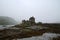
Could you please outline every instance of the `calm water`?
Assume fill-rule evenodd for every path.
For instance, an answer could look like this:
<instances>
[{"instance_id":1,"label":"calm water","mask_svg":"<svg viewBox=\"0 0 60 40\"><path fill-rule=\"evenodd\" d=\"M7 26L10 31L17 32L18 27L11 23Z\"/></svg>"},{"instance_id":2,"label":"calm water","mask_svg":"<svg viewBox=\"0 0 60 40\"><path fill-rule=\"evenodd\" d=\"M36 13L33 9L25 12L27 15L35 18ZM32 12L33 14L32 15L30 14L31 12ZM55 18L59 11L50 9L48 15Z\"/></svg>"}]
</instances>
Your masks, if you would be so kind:
<instances>
[{"instance_id":1,"label":"calm water","mask_svg":"<svg viewBox=\"0 0 60 40\"><path fill-rule=\"evenodd\" d=\"M0 30L2 30L13 26L15 25L7 25L3 27L3 25L0 25Z\"/></svg>"},{"instance_id":2,"label":"calm water","mask_svg":"<svg viewBox=\"0 0 60 40\"><path fill-rule=\"evenodd\" d=\"M41 36L37 36L28 38L18 39L16 40L52 40L52 39L57 37L60 36L60 34L52 33L45 33Z\"/></svg>"}]
</instances>

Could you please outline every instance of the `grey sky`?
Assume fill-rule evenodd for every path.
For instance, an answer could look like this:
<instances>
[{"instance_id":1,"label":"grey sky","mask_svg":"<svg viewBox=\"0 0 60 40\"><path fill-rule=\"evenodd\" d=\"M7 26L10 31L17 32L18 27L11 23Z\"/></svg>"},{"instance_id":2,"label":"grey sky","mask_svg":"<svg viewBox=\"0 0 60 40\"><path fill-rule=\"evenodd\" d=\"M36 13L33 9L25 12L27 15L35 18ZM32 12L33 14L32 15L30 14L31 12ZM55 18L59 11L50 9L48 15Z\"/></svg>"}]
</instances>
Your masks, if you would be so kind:
<instances>
[{"instance_id":1,"label":"grey sky","mask_svg":"<svg viewBox=\"0 0 60 40\"><path fill-rule=\"evenodd\" d=\"M58 23L59 22L60 24L60 0L0 0L0 16L8 16L13 18L18 21L20 21L24 19L26 19L26 21L29 17L34 16L36 19L36 21L47 22L51 23L52 22L57 22Z\"/></svg>"}]
</instances>

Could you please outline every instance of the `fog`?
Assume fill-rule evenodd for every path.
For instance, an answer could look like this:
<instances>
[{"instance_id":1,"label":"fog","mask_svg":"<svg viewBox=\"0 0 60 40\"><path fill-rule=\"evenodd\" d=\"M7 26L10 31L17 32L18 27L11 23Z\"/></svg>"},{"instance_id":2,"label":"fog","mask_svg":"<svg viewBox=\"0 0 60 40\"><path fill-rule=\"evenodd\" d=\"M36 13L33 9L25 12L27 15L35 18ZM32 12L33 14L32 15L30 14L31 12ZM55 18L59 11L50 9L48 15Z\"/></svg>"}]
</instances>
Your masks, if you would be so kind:
<instances>
[{"instance_id":1,"label":"fog","mask_svg":"<svg viewBox=\"0 0 60 40\"><path fill-rule=\"evenodd\" d=\"M0 0L0 16L6 16L11 17L17 21L22 21L24 19L28 20L31 16L34 16L36 18L36 22L40 22L38 21L45 23L60 23L60 17L59 19L60 15L60 0Z\"/></svg>"}]
</instances>

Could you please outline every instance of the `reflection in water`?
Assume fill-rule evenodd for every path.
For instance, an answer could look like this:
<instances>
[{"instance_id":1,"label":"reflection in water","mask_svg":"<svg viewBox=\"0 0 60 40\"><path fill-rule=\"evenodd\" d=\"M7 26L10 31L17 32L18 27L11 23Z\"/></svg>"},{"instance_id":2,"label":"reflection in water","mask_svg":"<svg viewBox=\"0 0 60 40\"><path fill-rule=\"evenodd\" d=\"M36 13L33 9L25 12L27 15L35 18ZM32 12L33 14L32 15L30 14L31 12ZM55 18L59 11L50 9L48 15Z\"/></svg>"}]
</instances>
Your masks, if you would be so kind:
<instances>
[{"instance_id":1,"label":"reflection in water","mask_svg":"<svg viewBox=\"0 0 60 40\"><path fill-rule=\"evenodd\" d=\"M45 33L41 36L32 37L28 38L18 39L16 40L52 40L52 38L56 38L56 37L60 36L60 34L52 33Z\"/></svg>"}]
</instances>

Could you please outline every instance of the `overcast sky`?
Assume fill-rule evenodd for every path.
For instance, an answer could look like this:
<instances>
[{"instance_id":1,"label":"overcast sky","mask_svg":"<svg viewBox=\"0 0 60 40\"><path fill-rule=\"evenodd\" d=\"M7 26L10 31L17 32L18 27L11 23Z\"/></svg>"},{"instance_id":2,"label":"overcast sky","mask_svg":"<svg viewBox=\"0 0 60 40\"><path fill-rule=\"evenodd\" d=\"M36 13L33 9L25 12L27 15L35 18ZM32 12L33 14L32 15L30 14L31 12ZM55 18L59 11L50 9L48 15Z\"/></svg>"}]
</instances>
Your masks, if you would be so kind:
<instances>
[{"instance_id":1,"label":"overcast sky","mask_svg":"<svg viewBox=\"0 0 60 40\"><path fill-rule=\"evenodd\" d=\"M32 16L34 16L35 17L37 22L39 21L42 22L53 23L57 23L55 22L60 23L60 0L0 0L0 16L8 16L13 18L18 21L22 21L23 19L27 19L26 20Z\"/></svg>"}]
</instances>

